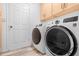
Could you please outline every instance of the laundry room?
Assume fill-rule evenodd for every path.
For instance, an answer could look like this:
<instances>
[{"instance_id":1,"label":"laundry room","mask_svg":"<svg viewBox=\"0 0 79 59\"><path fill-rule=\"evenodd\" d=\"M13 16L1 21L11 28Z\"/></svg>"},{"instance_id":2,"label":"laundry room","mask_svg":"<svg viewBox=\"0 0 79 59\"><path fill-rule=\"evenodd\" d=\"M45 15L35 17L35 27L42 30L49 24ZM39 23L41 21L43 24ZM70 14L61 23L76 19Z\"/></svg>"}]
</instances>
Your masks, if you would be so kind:
<instances>
[{"instance_id":1,"label":"laundry room","mask_svg":"<svg viewBox=\"0 0 79 59\"><path fill-rule=\"evenodd\" d=\"M79 28L79 3L0 3L0 56L79 56L79 30L78 32Z\"/></svg>"}]
</instances>

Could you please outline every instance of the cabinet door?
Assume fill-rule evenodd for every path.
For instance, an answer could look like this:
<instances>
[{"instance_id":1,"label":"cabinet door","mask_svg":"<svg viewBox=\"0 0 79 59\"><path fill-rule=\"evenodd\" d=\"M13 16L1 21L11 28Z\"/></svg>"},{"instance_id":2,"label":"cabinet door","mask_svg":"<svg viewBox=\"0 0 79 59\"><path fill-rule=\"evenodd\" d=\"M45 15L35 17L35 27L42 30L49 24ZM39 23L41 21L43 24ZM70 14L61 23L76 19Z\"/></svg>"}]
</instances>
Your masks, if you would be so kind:
<instances>
[{"instance_id":1,"label":"cabinet door","mask_svg":"<svg viewBox=\"0 0 79 59\"><path fill-rule=\"evenodd\" d=\"M79 4L77 3L67 3L65 4L66 8L71 8Z\"/></svg>"},{"instance_id":2,"label":"cabinet door","mask_svg":"<svg viewBox=\"0 0 79 59\"><path fill-rule=\"evenodd\" d=\"M50 18L52 13L51 12L51 3L43 3L45 4L41 4L41 20L46 20Z\"/></svg>"},{"instance_id":3,"label":"cabinet door","mask_svg":"<svg viewBox=\"0 0 79 59\"><path fill-rule=\"evenodd\" d=\"M79 4L77 3L64 3L64 11L61 13L62 15L67 14L72 12L77 11L79 10Z\"/></svg>"},{"instance_id":4,"label":"cabinet door","mask_svg":"<svg viewBox=\"0 0 79 59\"><path fill-rule=\"evenodd\" d=\"M52 11L53 15L56 15L63 10L64 7L63 4L59 3L53 3L52 5L52 9L53 13Z\"/></svg>"}]
</instances>

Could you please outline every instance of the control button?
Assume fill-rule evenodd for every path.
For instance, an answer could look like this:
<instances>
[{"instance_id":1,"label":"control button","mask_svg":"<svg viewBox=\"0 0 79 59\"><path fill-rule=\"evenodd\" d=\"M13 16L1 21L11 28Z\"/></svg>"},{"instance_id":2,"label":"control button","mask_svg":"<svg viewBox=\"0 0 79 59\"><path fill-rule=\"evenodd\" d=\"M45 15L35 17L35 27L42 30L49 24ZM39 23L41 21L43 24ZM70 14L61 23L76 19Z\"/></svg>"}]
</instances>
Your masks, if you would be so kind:
<instances>
[{"instance_id":1,"label":"control button","mask_svg":"<svg viewBox=\"0 0 79 59\"><path fill-rule=\"evenodd\" d=\"M54 24L59 24L60 21L58 20L54 22L56 23Z\"/></svg>"},{"instance_id":2,"label":"control button","mask_svg":"<svg viewBox=\"0 0 79 59\"><path fill-rule=\"evenodd\" d=\"M73 23L73 27L76 27L77 25L77 23Z\"/></svg>"},{"instance_id":3,"label":"control button","mask_svg":"<svg viewBox=\"0 0 79 59\"><path fill-rule=\"evenodd\" d=\"M53 22L52 23L53 25Z\"/></svg>"},{"instance_id":4,"label":"control button","mask_svg":"<svg viewBox=\"0 0 79 59\"><path fill-rule=\"evenodd\" d=\"M42 24L39 24L39 26L42 26Z\"/></svg>"}]
</instances>

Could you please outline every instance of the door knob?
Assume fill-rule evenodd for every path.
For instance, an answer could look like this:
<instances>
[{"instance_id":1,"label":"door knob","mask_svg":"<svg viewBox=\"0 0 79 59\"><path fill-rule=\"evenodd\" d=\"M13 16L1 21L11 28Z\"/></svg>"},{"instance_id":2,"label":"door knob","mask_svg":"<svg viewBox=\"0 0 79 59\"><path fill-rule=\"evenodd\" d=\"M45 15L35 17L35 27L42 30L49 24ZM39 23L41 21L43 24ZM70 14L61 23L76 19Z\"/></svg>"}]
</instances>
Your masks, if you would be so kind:
<instances>
[{"instance_id":1,"label":"door knob","mask_svg":"<svg viewBox=\"0 0 79 59\"><path fill-rule=\"evenodd\" d=\"M9 26L9 30L13 30L13 26Z\"/></svg>"},{"instance_id":2,"label":"door knob","mask_svg":"<svg viewBox=\"0 0 79 59\"><path fill-rule=\"evenodd\" d=\"M13 26L10 26L10 28L13 28Z\"/></svg>"}]
</instances>

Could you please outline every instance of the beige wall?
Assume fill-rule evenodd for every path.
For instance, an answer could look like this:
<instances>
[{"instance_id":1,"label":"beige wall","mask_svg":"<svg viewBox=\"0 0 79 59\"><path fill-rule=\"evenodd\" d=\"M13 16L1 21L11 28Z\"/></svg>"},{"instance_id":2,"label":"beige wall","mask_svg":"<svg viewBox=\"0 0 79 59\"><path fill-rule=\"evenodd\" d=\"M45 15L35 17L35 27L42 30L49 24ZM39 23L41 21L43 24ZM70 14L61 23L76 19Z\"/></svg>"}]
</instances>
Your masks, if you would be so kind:
<instances>
[{"instance_id":1,"label":"beige wall","mask_svg":"<svg viewBox=\"0 0 79 59\"><path fill-rule=\"evenodd\" d=\"M0 22L0 49L2 46L2 22ZM1 20L1 19L0 18L0 20Z\"/></svg>"},{"instance_id":2,"label":"beige wall","mask_svg":"<svg viewBox=\"0 0 79 59\"><path fill-rule=\"evenodd\" d=\"M2 46L2 20L3 16L2 11L2 5L0 3L0 49Z\"/></svg>"}]
</instances>

